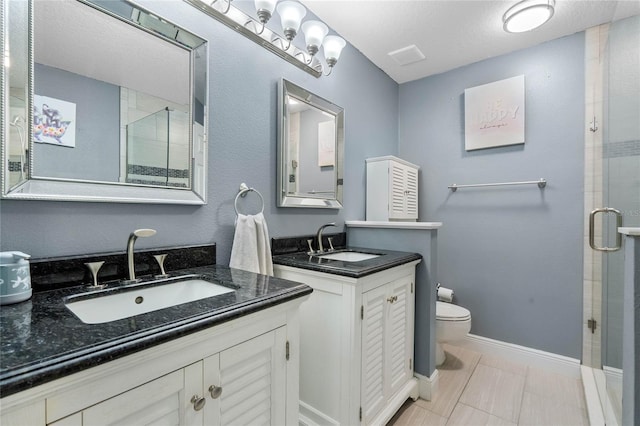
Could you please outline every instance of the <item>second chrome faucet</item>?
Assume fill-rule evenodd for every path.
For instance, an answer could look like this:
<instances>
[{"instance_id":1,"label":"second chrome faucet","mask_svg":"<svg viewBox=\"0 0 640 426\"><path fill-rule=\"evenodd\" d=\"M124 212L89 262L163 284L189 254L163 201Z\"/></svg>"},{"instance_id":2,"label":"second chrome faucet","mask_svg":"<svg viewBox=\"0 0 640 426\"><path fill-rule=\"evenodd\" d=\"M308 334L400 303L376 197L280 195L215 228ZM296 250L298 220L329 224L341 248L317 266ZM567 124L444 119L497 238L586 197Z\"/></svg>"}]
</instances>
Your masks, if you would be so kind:
<instances>
[{"instance_id":1,"label":"second chrome faucet","mask_svg":"<svg viewBox=\"0 0 640 426\"><path fill-rule=\"evenodd\" d=\"M331 226L335 227L336 223L335 222L331 222L320 226L317 232L316 237L318 244L318 250L316 253L320 254L324 253L323 238L323 233L324 229Z\"/></svg>"}]
</instances>

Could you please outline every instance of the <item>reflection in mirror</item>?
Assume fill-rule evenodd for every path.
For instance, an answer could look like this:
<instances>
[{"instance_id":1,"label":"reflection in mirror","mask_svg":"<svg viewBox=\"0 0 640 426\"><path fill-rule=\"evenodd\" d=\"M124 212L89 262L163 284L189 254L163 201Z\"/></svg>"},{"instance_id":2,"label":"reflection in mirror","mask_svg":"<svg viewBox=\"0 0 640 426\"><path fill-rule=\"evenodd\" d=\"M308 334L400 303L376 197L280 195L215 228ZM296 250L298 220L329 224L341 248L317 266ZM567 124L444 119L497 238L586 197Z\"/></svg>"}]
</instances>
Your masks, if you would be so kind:
<instances>
[{"instance_id":1,"label":"reflection in mirror","mask_svg":"<svg viewBox=\"0 0 640 426\"><path fill-rule=\"evenodd\" d=\"M344 109L303 89L286 80L282 80L279 89L279 140L278 179L279 207L342 208L344 135Z\"/></svg>"},{"instance_id":2,"label":"reflection in mirror","mask_svg":"<svg viewBox=\"0 0 640 426\"><path fill-rule=\"evenodd\" d=\"M125 0L32 0L3 2L4 9L10 8L11 19L2 32L5 37L24 37L24 43L10 43L9 59L23 69L23 80L10 81L10 111L2 120L13 128L3 156L11 157L3 164L10 170L2 191L5 198L204 204L206 188L206 126L207 46L206 41ZM33 13L33 28L28 28L29 12ZM29 37L33 37L33 52L28 51ZM20 15L13 10L23 8ZM13 65L8 74L13 77Z\"/></svg>"},{"instance_id":3,"label":"reflection in mirror","mask_svg":"<svg viewBox=\"0 0 640 426\"><path fill-rule=\"evenodd\" d=\"M28 114L28 69L27 60L29 39L27 30L29 13L27 2L3 2L5 25L13 27L17 31L2 31L2 45L11 47L17 53L8 56L5 50L2 83L2 96L4 116L2 120L2 135L5 140L3 148L3 167L5 171L3 174L2 191L7 191L25 182L27 178L28 168L28 154L29 128L27 120ZM8 88L8 97L4 91Z\"/></svg>"}]
</instances>

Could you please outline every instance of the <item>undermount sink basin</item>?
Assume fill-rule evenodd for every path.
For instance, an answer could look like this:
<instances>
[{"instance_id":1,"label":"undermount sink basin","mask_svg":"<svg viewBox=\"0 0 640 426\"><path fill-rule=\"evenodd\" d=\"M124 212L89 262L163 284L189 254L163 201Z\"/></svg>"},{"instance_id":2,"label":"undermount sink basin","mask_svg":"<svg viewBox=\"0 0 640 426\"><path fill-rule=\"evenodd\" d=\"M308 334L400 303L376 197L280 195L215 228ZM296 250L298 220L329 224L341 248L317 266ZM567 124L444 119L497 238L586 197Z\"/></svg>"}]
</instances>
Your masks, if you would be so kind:
<instances>
[{"instance_id":1,"label":"undermount sink basin","mask_svg":"<svg viewBox=\"0 0 640 426\"><path fill-rule=\"evenodd\" d=\"M90 298L85 298L80 296L71 296L65 300L65 306L83 322L89 324L95 324L109 322L190 302L227 293L233 292L233 289L198 278L193 278L185 280L174 281L149 287L139 288L130 288L114 294L107 294Z\"/></svg>"},{"instance_id":2,"label":"undermount sink basin","mask_svg":"<svg viewBox=\"0 0 640 426\"><path fill-rule=\"evenodd\" d=\"M344 252L340 252L318 255L317 257L324 259L335 260L347 262L357 262L375 258L381 256L377 254L366 253L353 251L346 251Z\"/></svg>"}]
</instances>

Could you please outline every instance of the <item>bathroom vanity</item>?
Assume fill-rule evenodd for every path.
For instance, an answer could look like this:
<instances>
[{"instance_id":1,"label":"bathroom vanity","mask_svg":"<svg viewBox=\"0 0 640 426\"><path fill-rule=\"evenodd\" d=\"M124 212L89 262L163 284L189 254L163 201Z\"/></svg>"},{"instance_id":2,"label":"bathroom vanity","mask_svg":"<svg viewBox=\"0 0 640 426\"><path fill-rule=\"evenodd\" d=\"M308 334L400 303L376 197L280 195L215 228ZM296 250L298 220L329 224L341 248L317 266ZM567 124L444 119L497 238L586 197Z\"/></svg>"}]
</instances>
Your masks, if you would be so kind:
<instances>
[{"instance_id":1,"label":"bathroom vanity","mask_svg":"<svg viewBox=\"0 0 640 426\"><path fill-rule=\"evenodd\" d=\"M298 308L312 290L307 285L213 265L170 273L174 275L194 274L212 282L231 288L232 292L101 324L84 324L63 305L65 298L83 291L83 287L73 287L35 293L30 301L1 308L0 319L2 327L0 385L0 425L50 425L143 424L162 421L168 424L201 425L266 423L271 424L298 424L299 323Z\"/></svg>"},{"instance_id":2,"label":"bathroom vanity","mask_svg":"<svg viewBox=\"0 0 640 426\"><path fill-rule=\"evenodd\" d=\"M300 309L301 342L300 355L300 417L303 424L330 424L334 425L385 424L409 397L418 399L418 383L413 374L414 330L415 267L421 260L420 254L382 250L352 249L335 251L336 256L310 256L305 253L274 255L274 272L277 277L304 282L315 290ZM359 257L366 259L359 261L338 260ZM376 256L367 259L367 254Z\"/></svg>"}]
</instances>

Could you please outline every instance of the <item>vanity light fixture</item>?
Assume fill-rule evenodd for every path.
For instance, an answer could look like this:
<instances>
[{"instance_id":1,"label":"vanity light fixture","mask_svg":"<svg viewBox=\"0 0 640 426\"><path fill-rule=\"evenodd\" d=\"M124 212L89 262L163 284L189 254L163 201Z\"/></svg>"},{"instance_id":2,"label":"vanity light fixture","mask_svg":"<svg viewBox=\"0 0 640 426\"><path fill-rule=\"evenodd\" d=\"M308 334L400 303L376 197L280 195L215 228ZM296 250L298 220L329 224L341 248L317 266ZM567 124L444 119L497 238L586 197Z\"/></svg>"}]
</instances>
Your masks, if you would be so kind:
<instances>
[{"instance_id":1,"label":"vanity light fixture","mask_svg":"<svg viewBox=\"0 0 640 426\"><path fill-rule=\"evenodd\" d=\"M275 0L254 0L255 15L248 14L231 4L233 0L183 0L238 32L291 63L317 77L330 74L346 44L345 40L335 35L327 36L329 29L324 23L316 20L302 22L307 12L306 8L297 1L287 0L283 1ZM275 10L279 14L284 36L278 34L266 27ZM295 46L294 41L301 27L304 34L306 51ZM325 67L316 59L321 46L324 51L324 57L327 63L328 73L323 73Z\"/></svg>"},{"instance_id":2,"label":"vanity light fixture","mask_svg":"<svg viewBox=\"0 0 640 426\"><path fill-rule=\"evenodd\" d=\"M346 44L345 40L340 37L331 35L325 38L323 46L325 58L330 69L328 74L326 74L327 76L331 73L334 66L337 62L342 51Z\"/></svg>"},{"instance_id":3,"label":"vanity light fixture","mask_svg":"<svg viewBox=\"0 0 640 426\"><path fill-rule=\"evenodd\" d=\"M539 27L548 21L554 15L555 0L522 0L507 10L503 16L503 28L506 32L513 33L518 33L530 31Z\"/></svg>"},{"instance_id":4,"label":"vanity light fixture","mask_svg":"<svg viewBox=\"0 0 640 426\"><path fill-rule=\"evenodd\" d=\"M289 41L289 45L285 50L290 46L291 42L296 36L301 24L302 20L306 14L306 9L299 3L292 1L283 1L277 5L277 11L280 16L281 23L285 38Z\"/></svg>"},{"instance_id":5,"label":"vanity light fixture","mask_svg":"<svg viewBox=\"0 0 640 426\"><path fill-rule=\"evenodd\" d=\"M323 23L319 21L312 20L310 21L306 21L302 26L302 30L305 36L305 42L307 51L312 59L318 51L328 33L328 27ZM309 63L312 62L310 58Z\"/></svg>"},{"instance_id":6,"label":"vanity light fixture","mask_svg":"<svg viewBox=\"0 0 640 426\"><path fill-rule=\"evenodd\" d=\"M276 6L277 0L254 0L255 7L258 18L262 25L261 30L256 34L262 34L263 31L266 24L270 19L273 13Z\"/></svg>"}]
</instances>

